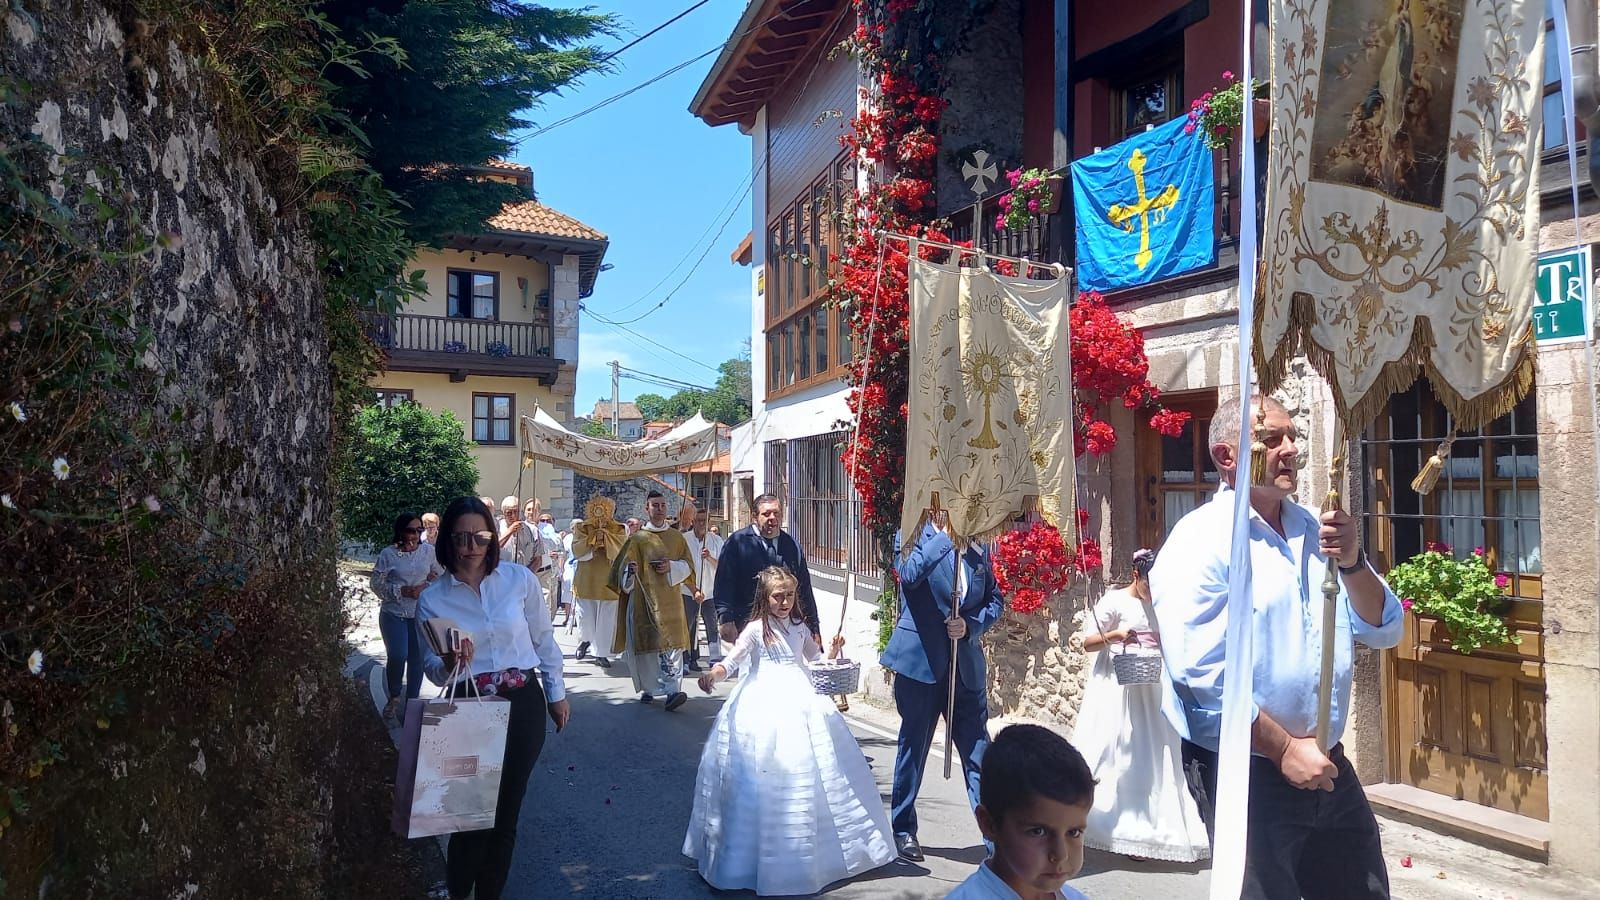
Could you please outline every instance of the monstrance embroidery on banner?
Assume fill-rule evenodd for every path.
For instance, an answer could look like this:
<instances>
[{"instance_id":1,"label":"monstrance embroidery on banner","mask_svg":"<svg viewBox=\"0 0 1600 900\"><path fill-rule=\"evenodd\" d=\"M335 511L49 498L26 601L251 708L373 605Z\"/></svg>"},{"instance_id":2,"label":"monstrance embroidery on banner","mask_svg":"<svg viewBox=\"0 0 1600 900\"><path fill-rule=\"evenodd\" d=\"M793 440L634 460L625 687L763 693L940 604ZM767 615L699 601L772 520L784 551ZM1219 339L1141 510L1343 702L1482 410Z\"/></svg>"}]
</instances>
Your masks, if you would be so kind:
<instances>
[{"instance_id":1,"label":"monstrance embroidery on banner","mask_svg":"<svg viewBox=\"0 0 1600 900\"><path fill-rule=\"evenodd\" d=\"M1043 281L1001 277L981 268L968 268L923 261L912 254L911 389L908 405L907 495L902 518L902 532L915 535L935 494L949 514L954 533L982 540L1006 530L1031 498L1044 520L1061 530L1068 545L1074 544L1072 435L1068 415L1049 416L1048 409L1070 409L1070 361L1068 337L1068 278Z\"/></svg>"},{"instance_id":2,"label":"monstrance embroidery on banner","mask_svg":"<svg viewBox=\"0 0 1600 900\"><path fill-rule=\"evenodd\" d=\"M1272 6L1273 109L1261 280L1257 308L1257 356L1265 389L1280 384L1293 357L1304 352L1331 386L1341 419L1352 432L1367 423L1423 370L1460 427L1474 428L1508 411L1532 384L1534 351L1530 317L1535 288L1542 0L1285 0Z\"/></svg>"}]
</instances>

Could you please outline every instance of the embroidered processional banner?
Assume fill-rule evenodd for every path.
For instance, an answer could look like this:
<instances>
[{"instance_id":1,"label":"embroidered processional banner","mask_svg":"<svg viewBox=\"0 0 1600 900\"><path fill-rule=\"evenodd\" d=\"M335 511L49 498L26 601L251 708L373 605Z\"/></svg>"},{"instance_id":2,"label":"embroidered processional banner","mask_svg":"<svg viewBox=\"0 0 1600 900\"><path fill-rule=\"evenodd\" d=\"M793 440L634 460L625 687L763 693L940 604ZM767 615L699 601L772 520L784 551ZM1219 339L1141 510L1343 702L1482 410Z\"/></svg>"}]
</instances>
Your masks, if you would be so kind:
<instances>
[{"instance_id":1,"label":"embroidered processional banner","mask_svg":"<svg viewBox=\"0 0 1600 900\"><path fill-rule=\"evenodd\" d=\"M1030 506L1060 531L1067 546L1075 546L1074 470L1068 310L1069 277L1040 281L999 276L981 268L958 267L921 260L911 251L910 373L903 534L917 536L935 494L949 514L953 534L983 540L1009 529L1015 516Z\"/></svg>"},{"instance_id":2,"label":"embroidered processional banner","mask_svg":"<svg viewBox=\"0 0 1600 900\"><path fill-rule=\"evenodd\" d=\"M1532 384L1534 351L1530 315L1534 303L1544 0L1281 0L1272 5L1272 120L1257 318L1258 360L1267 390L1281 382L1292 357L1303 352L1328 381L1346 427L1359 429L1423 371L1459 426L1471 429L1508 411Z\"/></svg>"},{"instance_id":3,"label":"embroidered processional banner","mask_svg":"<svg viewBox=\"0 0 1600 900\"><path fill-rule=\"evenodd\" d=\"M628 442L597 438L571 432L541 409L536 408L533 416L523 416L522 421L524 460L539 458L601 480L621 480L673 471L690 464L707 462L717 456L719 448L715 424L705 420L700 413L657 438Z\"/></svg>"}]
</instances>

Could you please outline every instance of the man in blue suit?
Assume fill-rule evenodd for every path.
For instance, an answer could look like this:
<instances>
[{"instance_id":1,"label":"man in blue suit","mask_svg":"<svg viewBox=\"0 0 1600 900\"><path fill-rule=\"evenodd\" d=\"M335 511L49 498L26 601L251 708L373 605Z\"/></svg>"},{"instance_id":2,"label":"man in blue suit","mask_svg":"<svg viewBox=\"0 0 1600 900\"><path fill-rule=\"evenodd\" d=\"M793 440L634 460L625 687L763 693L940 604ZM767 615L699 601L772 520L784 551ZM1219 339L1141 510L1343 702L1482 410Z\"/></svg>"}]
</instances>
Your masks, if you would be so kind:
<instances>
[{"instance_id":1,"label":"man in blue suit","mask_svg":"<svg viewBox=\"0 0 1600 900\"><path fill-rule=\"evenodd\" d=\"M946 723L961 759L971 805L978 805L981 758L988 743L985 661L978 639L1002 614L1002 600L986 547L963 539L959 555L942 517L927 525L909 555L900 558L900 537L895 545L901 597L898 621L879 662L895 672L894 697L901 718L892 788L892 823L899 855L918 862L924 858L918 841L915 806L938 719L946 713L951 667L951 639L956 639L954 718ZM952 599L959 595L958 615L951 616Z\"/></svg>"}]
</instances>

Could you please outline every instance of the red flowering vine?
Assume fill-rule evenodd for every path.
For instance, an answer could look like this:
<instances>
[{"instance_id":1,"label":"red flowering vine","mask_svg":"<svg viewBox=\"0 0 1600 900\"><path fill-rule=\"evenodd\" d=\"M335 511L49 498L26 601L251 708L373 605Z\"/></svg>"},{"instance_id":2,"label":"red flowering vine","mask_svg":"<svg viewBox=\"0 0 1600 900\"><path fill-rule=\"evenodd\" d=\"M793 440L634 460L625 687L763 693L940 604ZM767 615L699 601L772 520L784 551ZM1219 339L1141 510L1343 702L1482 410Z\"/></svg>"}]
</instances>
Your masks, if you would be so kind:
<instances>
[{"instance_id":1,"label":"red flowering vine","mask_svg":"<svg viewBox=\"0 0 1600 900\"><path fill-rule=\"evenodd\" d=\"M841 457L863 502L863 524L885 540L897 528L903 503L909 366L908 248L903 240L881 240L882 231L949 242L934 222L938 125L948 103L940 95L944 89L943 48L960 44L949 34L937 34L931 5L908 0L854 0L858 25L848 42L873 86L865 106L841 141L869 176L845 213L840 275L832 290L855 340L848 405L858 424L859 436ZM1115 447L1117 436L1101 415L1112 400L1153 414L1149 424L1164 435L1179 435L1189 414L1161 409L1158 390L1148 380L1142 336L1114 315L1097 293L1080 294L1071 314L1075 452L1104 455ZM1098 546L1088 540L1075 556L1084 571L1100 567ZM926 259L942 258L948 252L923 245L919 252ZM1005 275L1017 274L1009 261L995 260L995 270Z\"/></svg>"},{"instance_id":2,"label":"red flowering vine","mask_svg":"<svg viewBox=\"0 0 1600 900\"><path fill-rule=\"evenodd\" d=\"M1072 563L1058 530L1041 521L1024 530L1013 530L1003 535L996 541L993 558L997 583L1003 593L1010 598L1012 610L1023 613L1031 613L1041 609L1048 598L1066 590L1071 581Z\"/></svg>"}]
</instances>

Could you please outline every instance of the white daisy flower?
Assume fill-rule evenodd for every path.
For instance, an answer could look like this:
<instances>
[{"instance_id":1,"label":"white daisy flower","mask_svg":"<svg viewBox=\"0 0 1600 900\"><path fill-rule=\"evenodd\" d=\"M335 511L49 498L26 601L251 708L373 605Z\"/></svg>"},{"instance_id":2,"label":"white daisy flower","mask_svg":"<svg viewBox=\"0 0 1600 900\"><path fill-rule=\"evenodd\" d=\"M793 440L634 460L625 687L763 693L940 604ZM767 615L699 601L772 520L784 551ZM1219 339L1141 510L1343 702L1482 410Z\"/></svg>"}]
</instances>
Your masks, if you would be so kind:
<instances>
[{"instance_id":1,"label":"white daisy flower","mask_svg":"<svg viewBox=\"0 0 1600 900\"><path fill-rule=\"evenodd\" d=\"M44 666L44 656L40 650L36 649L30 655L28 659L28 667L31 674L38 676L42 674Z\"/></svg>"},{"instance_id":2,"label":"white daisy flower","mask_svg":"<svg viewBox=\"0 0 1600 900\"><path fill-rule=\"evenodd\" d=\"M20 402L14 401L9 404L7 408L10 414L17 422L22 423L27 421L27 414Z\"/></svg>"},{"instance_id":3,"label":"white daisy flower","mask_svg":"<svg viewBox=\"0 0 1600 900\"><path fill-rule=\"evenodd\" d=\"M16 509L15 503L9 493L0 494L0 505L2 505L8 509Z\"/></svg>"},{"instance_id":4,"label":"white daisy flower","mask_svg":"<svg viewBox=\"0 0 1600 900\"><path fill-rule=\"evenodd\" d=\"M52 471L57 480L66 480L69 476L72 469L64 457L57 457L53 462L52 467Z\"/></svg>"}]
</instances>

